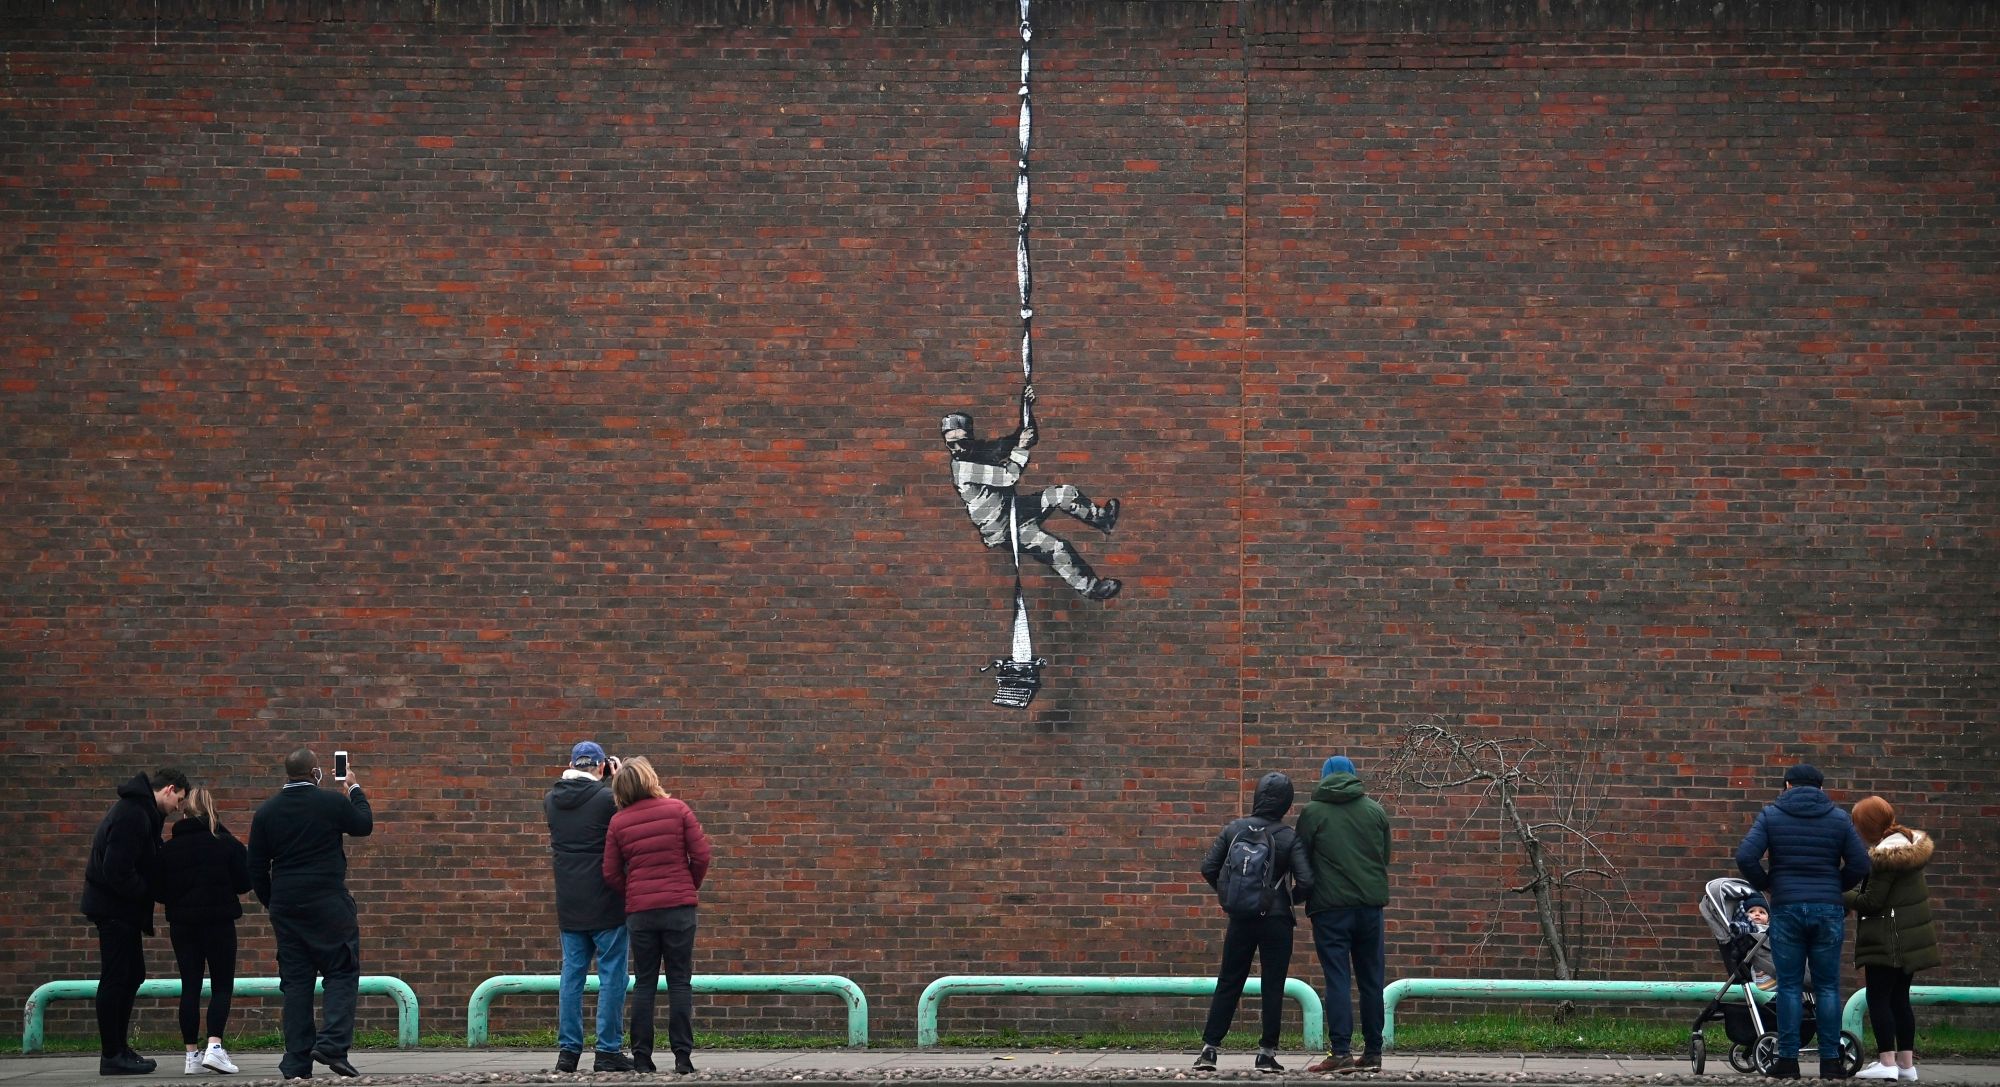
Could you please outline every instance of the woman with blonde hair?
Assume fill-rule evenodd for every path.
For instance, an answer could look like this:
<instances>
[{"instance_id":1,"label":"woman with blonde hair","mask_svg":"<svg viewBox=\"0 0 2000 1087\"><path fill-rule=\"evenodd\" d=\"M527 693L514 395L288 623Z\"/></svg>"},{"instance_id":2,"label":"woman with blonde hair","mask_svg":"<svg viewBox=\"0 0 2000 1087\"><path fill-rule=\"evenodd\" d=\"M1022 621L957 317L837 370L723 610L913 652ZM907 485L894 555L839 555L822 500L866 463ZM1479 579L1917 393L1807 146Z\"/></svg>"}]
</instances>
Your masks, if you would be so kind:
<instances>
[{"instance_id":1,"label":"woman with blonde hair","mask_svg":"<svg viewBox=\"0 0 2000 1087\"><path fill-rule=\"evenodd\" d=\"M1857 915L1855 963L1864 970L1868 1009L1879 1059L1856 1073L1856 1078L1918 1080L1914 1050L1915 1021L1909 994L1915 972L1941 964L1923 870L1934 852L1933 840L1922 832L1895 823L1893 806L1877 795L1856 802L1850 817L1870 851L1871 871L1862 884L1844 893L1844 904Z\"/></svg>"},{"instance_id":2,"label":"woman with blonde hair","mask_svg":"<svg viewBox=\"0 0 2000 1087\"><path fill-rule=\"evenodd\" d=\"M163 903L182 985L178 1021L186 1050L185 1074L201 1074L205 1069L228 1074L239 1071L222 1044L232 998L237 948L236 920L243 915L240 896L251 889L246 847L220 822L212 794L197 786L188 792L170 840L158 850L156 897ZM205 969L212 982L205 1047L200 1043L200 992Z\"/></svg>"},{"instance_id":3,"label":"woman with blonde hair","mask_svg":"<svg viewBox=\"0 0 2000 1087\"><path fill-rule=\"evenodd\" d=\"M602 871L607 885L624 896L634 983L630 1000L630 1048L636 1071L654 1072L654 1012L658 979L664 967L669 989L669 1040L676 1074L692 1074L692 963L699 889L709 869L712 854L707 837L689 806L667 794L646 757L627 759L613 778L613 794L618 810L608 824Z\"/></svg>"}]
</instances>

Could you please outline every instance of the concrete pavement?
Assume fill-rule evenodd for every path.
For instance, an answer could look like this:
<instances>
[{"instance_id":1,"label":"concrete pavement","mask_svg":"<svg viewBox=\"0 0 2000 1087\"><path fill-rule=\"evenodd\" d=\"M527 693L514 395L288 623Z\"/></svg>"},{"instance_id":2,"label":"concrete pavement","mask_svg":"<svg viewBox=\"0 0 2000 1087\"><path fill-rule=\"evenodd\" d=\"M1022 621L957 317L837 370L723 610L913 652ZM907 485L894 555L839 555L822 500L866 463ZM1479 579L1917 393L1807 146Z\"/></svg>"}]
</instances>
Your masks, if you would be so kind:
<instances>
[{"instance_id":1,"label":"concrete pavement","mask_svg":"<svg viewBox=\"0 0 2000 1087\"><path fill-rule=\"evenodd\" d=\"M1021 1079L1038 1083L1195 1081L1249 1074L1252 1053L1225 1052L1220 1076L1188 1073L1193 1052L871 1049L790 1051L697 1051L696 1062L704 1078L794 1085L815 1082L990 1078ZM1503 1081L1511 1084L1595 1080L1694 1080L1686 1059L1561 1056L1390 1054L1381 1075L1358 1077L1361 1082ZM553 1052L485 1048L457 1050L357 1050L351 1055L365 1079L448 1077L453 1083L510 1082L531 1077L587 1085L593 1076L543 1076L553 1067ZM38 1055L0 1058L0 1087L82 1087L122 1081L97 1075L95 1056ZM147 1053L161 1063L154 1076L122 1078L131 1085L171 1082L186 1084L276 1079L279 1053L234 1052L242 1074L185 1076L180 1052ZM2000 1064L1942 1061L1921 1065L1923 1083L2000 1086ZM1280 1055L1290 1072L1283 1076L1259 1077L1259 1082L1299 1080L1317 1084L1336 1078L1303 1075L1311 1055L1294 1052ZM1701 1081L1750 1087L1763 1081L1733 1072L1724 1060L1712 1058ZM338 1080L321 1067L312 1082L328 1087ZM630 1082L639 1077L619 1076L608 1082ZM642 1079L675 1080L665 1074Z\"/></svg>"}]
</instances>

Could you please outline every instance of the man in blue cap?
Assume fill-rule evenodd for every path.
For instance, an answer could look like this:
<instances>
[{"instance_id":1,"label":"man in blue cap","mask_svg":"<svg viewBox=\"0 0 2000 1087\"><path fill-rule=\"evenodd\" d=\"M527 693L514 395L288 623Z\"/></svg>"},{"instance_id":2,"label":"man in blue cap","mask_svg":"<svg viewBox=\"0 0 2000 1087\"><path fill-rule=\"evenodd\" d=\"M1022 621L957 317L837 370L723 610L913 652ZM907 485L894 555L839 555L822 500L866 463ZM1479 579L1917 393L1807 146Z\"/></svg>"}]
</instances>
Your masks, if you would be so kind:
<instances>
[{"instance_id":1,"label":"man in blue cap","mask_svg":"<svg viewBox=\"0 0 2000 1087\"><path fill-rule=\"evenodd\" d=\"M1780 797L1761 811L1734 857L1745 880L1771 898L1770 945L1776 978L1777 1060L1767 1074L1781 1078L1799 1077L1804 975L1809 967L1814 985L1821 1078L1847 1078L1839 1053L1841 1005L1839 987L1840 955L1845 933L1842 892L1860 884L1872 869L1867 850L1849 816L1823 792L1824 774L1803 762L1786 770Z\"/></svg>"},{"instance_id":2,"label":"man in blue cap","mask_svg":"<svg viewBox=\"0 0 2000 1087\"><path fill-rule=\"evenodd\" d=\"M588 968L595 955L600 979L593 1072L630 1072L635 1066L623 1050L621 1025L628 981L628 938L623 895L607 886L601 873L607 832L616 804L605 778L617 772L618 760L607 756L600 744L586 740L573 746L568 767L545 797L544 808L550 831L562 956L560 989L557 1072L576 1072L582 1048L582 1006Z\"/></svg>"},{"instance_id":3,"label":"man in blue cap","mask_svg":"<svg viewBox=\"0 0 2000 1087\"><path fill-rule=\"evenodd\" d=\"M1306 1067L1309 1073L1380 1071L1383 1050L1385 963L1383 913L1389 897L1387 869L1390 858L1390 825L1384 809L1366 793L1350 759L1336 754L1323 763L1322 778L1297 820L1297 830L1315 875L1306 906L1326 984L1325 1012L1329 1053ZM1358 1057L1350 1054L1354 1022L1349 998L1350 975L1359 1000L1365 1050Z\"/></svg>"}]
</instances>

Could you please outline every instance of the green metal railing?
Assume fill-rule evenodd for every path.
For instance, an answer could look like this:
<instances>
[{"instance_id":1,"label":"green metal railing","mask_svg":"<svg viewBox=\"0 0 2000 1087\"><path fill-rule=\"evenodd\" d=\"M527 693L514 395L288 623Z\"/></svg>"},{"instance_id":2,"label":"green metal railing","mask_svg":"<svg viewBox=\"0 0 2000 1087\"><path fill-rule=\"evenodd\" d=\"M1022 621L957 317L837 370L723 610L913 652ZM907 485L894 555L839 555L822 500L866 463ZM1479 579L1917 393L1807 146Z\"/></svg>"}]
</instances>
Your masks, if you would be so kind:
<instances>
[{"instance_id":1,"label":"green metal railing","mask_svg":"<svg viewBox=\"0 0 2000 1087\"><path fill-rule=\"evenodd\" d=\"M918 1044L921 1048L938 1046L939 1005L946 996L995 995L1031 995L1206 996L1214 993L1217 979L1165 976L1092 977L1020 975L957 975L942 977L929 984L920 997L917 1020ZM1320 999L1311 987L1297 978L1288 978L1284 987L1285 995L1299 1004L1304 1020L1304 1046L1309 1050L1321 1050L1325 1044L1325 1017ZM1254 977L1247 980L1242 994L1247 998L1261 995L1261 980Z\"/></svg>"},{"instance_id":2,"label":"green metal railing","mask_svg":"<svg viewBox=\"0 0 2000 1087\"><path fill-rule=\"evenodd\" d=\"M692 990L707 993L821 993L839 995L847 1006L848 1046L865 1047L868 1043L868 1004L864 992L852 981L840 975L697 975L692 976ZM490 1012L493 1001L501 995L525 993L557 993L560 986L560 975L502 975L488 978L477 986L468 1004L467 1046L481 1046L488 1040ZM594 974L586 977L585 992L597 992L600 980ZM667 980L660 978L657 991L666 992Z\"/></svg>"},{"instance_id":3,"label":"green metal railing","mask_svg":"<svg viewBox=\"0 0 2000 1087\"><path fill-rule=\"evenodd\" d=\"M45 983L33 991L25 1004L22 1053L38 1052L43 1046L45 1013L48 1005L57 1000L95 998L99 983L95 980L65 980ZM388 995L396 1000L398 1008L398 1045L404 1049L418 1045L419 1004L414 991L404 982L393 976L365 975L359 978L359 993L363 995ZM278 978L236 978L232 990L235 997L273 997L282 995ZM140 997L179 997L183 989L179 980L156 979L143 982L138 991ZM201 991L204 999L212 994L212 982L204 980ZM323 985L316 983L315 992L323 992Z\"/></svg>"},{"instance_id":4,"label":"green metal railing","mask_svg":"<svg viewBox=\"0 0 2000 1087\"><path fill-rule=\"evenodd\" d=\"M1911 986L1909 995L1911 1004L1944 1005L2000 1004L2000 987ZM1865 988L1853 993L1844 1006L1842 1017L1842 1030L1863 1038L1863 1020L1867 1005L1867 997Z\"/></svg>"},{"instance_id":5,"label":"green metal railing","mask_svg":"<svg viewBox=\"0 0 2000 1087\"><path fill-rule=\"evenodd\" d=\"M1704 1004L1716 998L1722 987L1719 982L1576 981L1479 979L1400 979L1384 988L1384 1048L1394 1047L1395 1008L1402 1000L1418 997L1441 997L1478 1000L1663 1001ZM1759 1003L1769 1003L1770 994L1758 991Z\"/></svg>"}]
</instances>

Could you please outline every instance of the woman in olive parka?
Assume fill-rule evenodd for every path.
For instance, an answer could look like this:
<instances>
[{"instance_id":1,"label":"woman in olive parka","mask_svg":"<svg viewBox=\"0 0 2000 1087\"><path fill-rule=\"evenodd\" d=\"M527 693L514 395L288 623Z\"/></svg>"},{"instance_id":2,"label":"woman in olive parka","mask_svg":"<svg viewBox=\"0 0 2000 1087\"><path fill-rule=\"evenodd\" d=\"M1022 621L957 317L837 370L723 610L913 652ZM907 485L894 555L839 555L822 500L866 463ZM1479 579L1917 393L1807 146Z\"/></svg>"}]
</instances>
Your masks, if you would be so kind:
<instances>
[{"instance_id":1,"label":"woman in olive parka","mask_svg":"<svg viewBox=\"0 0 2000 1087\"><path fill-rule=\"evenodd\" d=\"M1895 823L1892 805L1879 796L1870 796L1855 804L1852 813L1854 825L1870 849L1871 873L1862 884L1844 893L1844 904L1857 914L1856 964L1864 970L1869 1013L1878 1049L1878 1061L1856 1073L1856 1078L1917 1080L1914 1058L1914 1019L1909 993L1915 972L1941 964L1923 870L1934 851L1934 841L1924 833Z\"/></svg>"}]
</instances>

